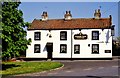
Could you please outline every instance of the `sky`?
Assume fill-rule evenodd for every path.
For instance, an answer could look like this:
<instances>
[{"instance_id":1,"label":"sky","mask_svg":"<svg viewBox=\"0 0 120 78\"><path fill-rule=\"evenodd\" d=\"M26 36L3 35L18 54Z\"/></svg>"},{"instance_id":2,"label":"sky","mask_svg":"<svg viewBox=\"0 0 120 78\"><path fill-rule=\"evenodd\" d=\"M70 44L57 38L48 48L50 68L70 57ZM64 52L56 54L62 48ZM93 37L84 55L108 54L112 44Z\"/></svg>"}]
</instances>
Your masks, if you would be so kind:
<instances>
[{"instance_id":1,"label":"sky","mask_svg":"<svg viewBox=\"0 0 120 78\"><path fill-rule=\"evenodd\" d=\"M64 17L65 12L68 10L70 10L72 15L72 18L93 18L94 16L94 12L96 9L100 9L101 11L102 16L100 17L105 18L109 18L109 15L112 15L112 24L115 25L115 36L118 36L118 2L22 2L19 7L19 10L20 8L23 12L23 17L25 22L31 22L35 19L41 19L41 13L42 15L43 11L47 11L48 13L49 19L63 19Z\"/></svg>"}]
</instances>

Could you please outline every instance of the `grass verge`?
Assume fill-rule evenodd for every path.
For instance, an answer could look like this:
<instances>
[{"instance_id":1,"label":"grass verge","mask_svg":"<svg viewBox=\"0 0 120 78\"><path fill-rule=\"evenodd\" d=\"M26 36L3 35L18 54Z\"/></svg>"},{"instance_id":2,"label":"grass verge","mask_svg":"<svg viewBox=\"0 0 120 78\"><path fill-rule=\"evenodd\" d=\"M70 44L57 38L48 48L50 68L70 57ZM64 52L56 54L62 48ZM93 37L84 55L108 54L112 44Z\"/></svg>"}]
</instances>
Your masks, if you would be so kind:
<instances>
[{"instance_id":1,"label":"grass verge","mask_svg":"<svg viewBox=\"0 0 120 78\"><path fill-rule=\"evenodd\" d=\"M62 64L58 62L3 62L2 65L2 70L0 70L0 71L2 74L2 76L14 75L19 74L30 73L37 72L41 72L42 71L54 69L62 66L64 64Z\"/></svg>"}]
</instances>

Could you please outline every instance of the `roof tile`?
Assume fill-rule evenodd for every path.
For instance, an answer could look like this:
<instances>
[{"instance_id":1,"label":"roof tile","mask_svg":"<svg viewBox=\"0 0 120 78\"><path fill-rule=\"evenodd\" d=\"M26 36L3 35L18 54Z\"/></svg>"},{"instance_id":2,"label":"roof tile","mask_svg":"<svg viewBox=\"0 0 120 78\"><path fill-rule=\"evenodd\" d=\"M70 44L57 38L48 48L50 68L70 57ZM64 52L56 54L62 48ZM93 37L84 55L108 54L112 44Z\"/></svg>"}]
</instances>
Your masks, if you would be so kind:
<instances>
[{"instance_id":1,"label":"roof tile","mask_svg":"<svg viewBox=\"0 0 120 78\"><path fill-rule=\"evenodd\" d=\"M53 19L44 21L40 20L34 19L31 25L28 29L69 29L84 28L109 28L111 26L111 22L110 18L102 18L98 19L92 18L81 18L77 19L68 20L60 19Z\"/></svg>"}]
</instances>

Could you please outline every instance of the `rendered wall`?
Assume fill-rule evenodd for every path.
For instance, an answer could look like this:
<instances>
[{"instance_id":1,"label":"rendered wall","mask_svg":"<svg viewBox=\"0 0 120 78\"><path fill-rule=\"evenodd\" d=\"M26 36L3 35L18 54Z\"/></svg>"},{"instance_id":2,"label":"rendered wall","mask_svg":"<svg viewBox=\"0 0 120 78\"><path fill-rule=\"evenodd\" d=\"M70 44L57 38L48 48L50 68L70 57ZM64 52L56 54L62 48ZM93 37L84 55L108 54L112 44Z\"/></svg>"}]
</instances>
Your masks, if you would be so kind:
<instances>
[{"instance_id":1,"label":"rendered wall","mask_svg":"<svg viewBox=\"0 0 120 78\"><path fill-rule=\"evenodd\" d=\"M71 58L71 55L73 59L74 58L112 58L112 41L111 30L109 29L103 29L105 30L99 29L83 29L80 31L84 34L87 34L88 36L89 37L85 40L76 40L74 39L74 35L79 33L81 32L77 29L75 30L51 30L49 33L49 30L31 30L27 31L27 39L31 38L32 40L32 41L31 45L28 45L28 48L26 52L26 57L33 58L47 58L47 53L46 46L47 42L52 42L53 44L53 52L52 57L55 58ZM92 54L92 44L99 44L99 54ZM35 41L34 38L34 32L37 32L35 31L40 31L41 33L41 40L39 41ZM67 40L60 40L60 31L67 31ZM99 40L92 40L92 31L99 31ZM67 44L67 53L60 53L60 44ZM34 53L34 44L40 44L41 46L41 53ZM80 44L80 54L74 54L74 45L76 44ZM105 50L111 50L111 53L105 53ZM50 33L52 37L50 39L49 36L46 34L48 34ZM72 34L72 40L71 39L71 32ZM72 56L71 54L71 49L72 50ZM90 44L90 46L87 45ZM71 44L71 40L72 42ZM71 46L72 45L72 48Z\"/></svg>"},{"instance_id":2,"label":"rendered wall","mask_svg":"<svg viewBox=\"0 0 120 78\"><path fill-rule=\"evenodd\" d=\"M74 49L73 49L72 57L75 58L111 58L112 56L112 41L111 30L109 29L103 29L105 30L99 29L83 29L85 30L81 30L82 33L85 34L89 35L88 36L88 39L84 40L77 40L73 39L73 43L72 47L74 48L74 43L75 44L80 44L80 54L74 54ZM99 44L99 54L92 54L92 44ZM99 40L92 40L92 31L99 31ZM73 36L78 33L81 32L78 30L73 30L72 33L73 31L73 35L71 36ZM111 53L105 53L105 50L111 50ZM88 46L89 45L91 46Z\"/></svg>"}]
</instances>

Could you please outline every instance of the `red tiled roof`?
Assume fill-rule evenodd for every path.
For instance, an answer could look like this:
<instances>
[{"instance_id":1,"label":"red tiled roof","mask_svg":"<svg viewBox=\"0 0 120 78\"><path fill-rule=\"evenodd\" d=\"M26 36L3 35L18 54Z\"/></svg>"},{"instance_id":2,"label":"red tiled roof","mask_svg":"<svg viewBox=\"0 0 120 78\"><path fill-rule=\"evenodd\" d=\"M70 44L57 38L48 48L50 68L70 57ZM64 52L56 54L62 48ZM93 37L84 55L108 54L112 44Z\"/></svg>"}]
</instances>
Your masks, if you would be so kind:
<instances>
[{"instance_id":1,"label":"red tiled roof","mask_svg":"<svg viewBox=\"0 0 120 78\"><path fill-rule=\"evenodd\" d=\"M45 21L34 19L31 25L28 29L28 30L31 29L69 29L84 28L110 28L111 26L111 19L109 18L99 18L101 19L90 18L86 19L88 18L80 18L78 19L65 20L63 19L50 19L52 20L49 19Z\"/></svg>"}]
</instances>

